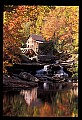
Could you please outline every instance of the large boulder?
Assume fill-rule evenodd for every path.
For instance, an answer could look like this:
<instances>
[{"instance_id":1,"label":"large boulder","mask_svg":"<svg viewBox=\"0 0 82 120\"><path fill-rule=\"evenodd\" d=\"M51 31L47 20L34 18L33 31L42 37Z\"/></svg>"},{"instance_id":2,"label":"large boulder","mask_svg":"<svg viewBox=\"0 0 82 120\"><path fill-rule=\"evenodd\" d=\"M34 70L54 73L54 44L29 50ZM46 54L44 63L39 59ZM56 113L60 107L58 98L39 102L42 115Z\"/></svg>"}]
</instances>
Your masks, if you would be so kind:
<instances>
[{"instance_id":1,"label":"large boulder","mask_svg":"<svg viewBox=\"0 0 82 120\"><path fill-rule=\"evenodd\" d=\"M19 75L19 78L23 79L27 81L36 81L37 83L38 79L29 73L25 72L21 72Z\"/></svg>"}]
</instances>

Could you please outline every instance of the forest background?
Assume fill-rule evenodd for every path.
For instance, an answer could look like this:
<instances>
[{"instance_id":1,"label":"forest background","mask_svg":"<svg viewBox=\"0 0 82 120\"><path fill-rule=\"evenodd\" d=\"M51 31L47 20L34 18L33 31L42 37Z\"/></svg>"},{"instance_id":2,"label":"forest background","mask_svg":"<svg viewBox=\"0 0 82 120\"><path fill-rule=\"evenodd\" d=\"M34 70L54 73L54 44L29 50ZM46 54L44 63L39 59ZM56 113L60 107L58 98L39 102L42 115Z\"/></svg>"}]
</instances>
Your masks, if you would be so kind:
<instances>
[{"instance_id":1,"label":"forest background","mask_svg":"<svg viewBox=\"0 0 82 120\"><path fill-rule=\"evenodd\" d=\"M20 52L19 47L25 47L25 44L30 35L31 34L42 35L45 40L47 41L52 40L50 41L54 41L54 49L58 49L57 50L65 53L65 52L69 53L76 62L75 66L74 64L74 69L73 69L76 73L77 75L78 67L78 57L75 56L78 56L78 52L79 46L78 47L79 41L79 6L44 6L36 5L38 6L20 5L4 5L3 18L3 73L6 73L6 69L4 68L8 65L12 67L13 63L17 63L21 62L21 61L18 55Z\"/></svg>"}]
</instances>

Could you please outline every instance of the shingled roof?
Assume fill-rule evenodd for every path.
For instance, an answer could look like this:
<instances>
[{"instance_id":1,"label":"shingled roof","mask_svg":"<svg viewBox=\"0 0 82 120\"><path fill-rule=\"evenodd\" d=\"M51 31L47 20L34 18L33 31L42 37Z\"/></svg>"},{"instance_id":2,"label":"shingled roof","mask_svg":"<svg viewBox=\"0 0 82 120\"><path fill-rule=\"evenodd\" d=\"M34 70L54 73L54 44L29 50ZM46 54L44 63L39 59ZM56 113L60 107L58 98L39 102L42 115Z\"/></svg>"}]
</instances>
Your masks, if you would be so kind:
<instances>
[{"instance_id":1,"label":"shingled roof","mask_svg":"<svg viewBox=\"0 0 82 120\"><path fill-rule=\"evenodd\" d=\"M34 40L39 41L45 41L43 37L40 35L31 34L30 37L32 37Z\"/></svg>"}]
</instances>

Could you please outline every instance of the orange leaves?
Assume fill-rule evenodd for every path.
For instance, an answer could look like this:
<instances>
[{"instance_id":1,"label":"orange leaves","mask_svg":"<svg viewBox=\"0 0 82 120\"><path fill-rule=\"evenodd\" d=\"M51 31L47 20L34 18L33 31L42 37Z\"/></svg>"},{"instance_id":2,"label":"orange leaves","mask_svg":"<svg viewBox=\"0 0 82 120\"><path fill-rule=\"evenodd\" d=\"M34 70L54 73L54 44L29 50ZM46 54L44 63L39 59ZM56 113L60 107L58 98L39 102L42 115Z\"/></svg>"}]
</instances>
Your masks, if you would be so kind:
<instances>
[{"instance_id":1,"label":"orange leaves","mask_svg":"<svg viewBox=\"0 0 82 120\"><path fill-rule=\"evenodd\" d=\"M43 105L40 109L40 117L45 117L49 116L50 118L52 111L52 110L49 104L45 102L44 107Z\"/></svg>"},{"instance_id":2,"label":"orange leaves","mask_svg":"<svg viewBox=\"0 0 82 120\"><path fill-rule=\"evenodd\" d=\"M26 17L27 9L25 6L18 6L16 9L11 12L6 12L5 10L4 17L5 21L6 19L6 23L4 20L3 31L3 45L4 51L3 51L4 53L3 54L7 53L8 55L12 54L11 60L12 58L12 64L13 62L14 61L19 61L17 57L14 58L14 55L19 53L18 47L22 46L21 45L20 42L21 44L21 40L23 37L23 31L24 27L23 29L22 24L27 22L29 21L27 15ZM9 62L9 59L7 59L7 62ZM7 64L4 64L4 68L6 65ZM6 62L5 60L4 63Z\"/></svg>"},{"instance_id":3,"label":"orange leaves","mask_svg":"<svg viewBox=\"0 0 82 120\"><path fill-rule=\"evenodd\" d=\"M65 106L61 105L60 104L59 109L60 109L64 111L66 110Z\"/></svg>"},{"instance_id":4,"label":"orange leaves","mask_svg":"<svg viewBox=\"0 0 82 120\"><path fill-rule=\"evenodd\" d=\"M74 28L75 28L76 25L77 27L78 22L77 24L78 18L78 9L77 11L75 10L79 7L75 6L77 7L73 6L74 7L70 6L72 7L66 6L57 6L55 9L51 10L49 14L46 18L46 21L42 29L42 32L43 36L47 39L52 39L54 37L55 39L59 38L59 39L66 39L70 37L72 37L72 31L73 31L75 30L77 32L78 31L76 27L76 30ZM61 35L63 36L60 38L60 35L62 34L61 30L63 30L63 34L67 34L65 36ZM73 23L75 25L74 27L73 29Z\"/></svg>"},{"instance_id":5,"label":"orange leaves","mask_svg":"<svg viewBox=\"0 0 82 120\"><path fill-rule=\"evenodd\" d=\"M25 6L18 6L16 9L17 14L22 15L23 15L26 10Z\"/></svg>"},{"instance_id":6,"label":"orange leaves","mask_svg":"<svg viewBox=\"0 0 82 120\"><path fill-rule=\"evenodd\" d=\"M69 37L69 35L67 34L65 35L63 35L58 39L63 40Z\"/></svg>"},{"instance_id":7,"label":"orange leaves","mask_svg":"<svg viewBox=\"0 0 82 120\"><path fill-rule=\"evenodd\" d=\"M13 21L9 23L9 30L10 30L15 26Z\"/></svg>"},{"instance_id":8,"label":"orange leaves","mask_svg":"<svg viewBox=\"0 0 82 120\"><path fill-rule=\"evenodd\" d=\"M67 106L60 103L58 105L59 109L66 112L68 110Z\"/></svg>"}]
</instances>

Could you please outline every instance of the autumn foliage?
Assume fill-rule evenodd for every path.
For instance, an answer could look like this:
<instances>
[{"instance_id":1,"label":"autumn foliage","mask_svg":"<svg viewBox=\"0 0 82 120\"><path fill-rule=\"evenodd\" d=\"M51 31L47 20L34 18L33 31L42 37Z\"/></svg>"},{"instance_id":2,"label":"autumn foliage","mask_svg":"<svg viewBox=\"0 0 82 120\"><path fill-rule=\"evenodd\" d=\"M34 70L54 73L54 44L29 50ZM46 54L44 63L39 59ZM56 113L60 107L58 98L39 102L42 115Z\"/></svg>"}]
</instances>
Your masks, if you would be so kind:
<instances>
[{"instance_id":1,"label":"autumn foliage","mask_svg":"<svg viewBox=\"0 0 82 120\"><path fill-rule=\"evenodd\" d=\"M24 45L30 34L35 34L40 35L40 34L47 40L53 40L55 44L55 48L60 50L61 51L65 51L70 52L71 55L74 52L78 52L78 42L79 24L79 7L77 6L42 6L36 5L38 6L20 5L16 6L12 5L6 5L4 6L3 19L3 66L5 71L5 65L11 65L15 62L20 62L20 60L18 56L18 53L20 53L19 47L23 47L21 46ZM60 48L56 47L60 44Z\"/></svg>"}]
</instances>

